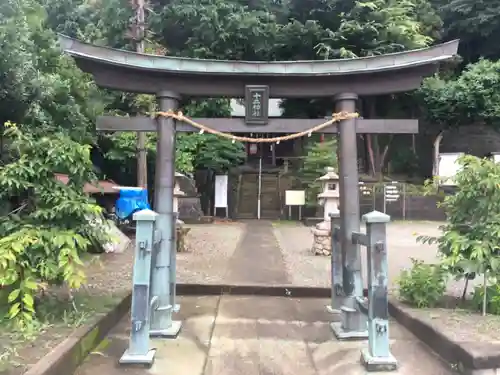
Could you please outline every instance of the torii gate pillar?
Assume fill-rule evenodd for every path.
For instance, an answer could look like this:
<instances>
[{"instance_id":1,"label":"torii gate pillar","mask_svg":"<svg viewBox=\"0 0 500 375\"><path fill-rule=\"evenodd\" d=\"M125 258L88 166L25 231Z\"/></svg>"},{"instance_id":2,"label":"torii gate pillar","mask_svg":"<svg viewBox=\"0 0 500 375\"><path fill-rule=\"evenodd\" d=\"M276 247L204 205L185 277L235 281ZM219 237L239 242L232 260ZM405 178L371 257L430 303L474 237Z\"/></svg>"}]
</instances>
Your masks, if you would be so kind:
<instances>
[{"instance_id":1,"label":"torii gate pillar","mask_svg":"<svg viewBox=\"0 0 500 375\"><path fill-rule=\"evenodd\" d=\"M153 295L158 297L158 305L154 308L150 332L150 336L157 337L177 337L181 327L181 321L172 321L172 313L179 310L175 296L176 272L176 262L175 227L177 218L173 208L175 180L175 154L176 124L174 119L161 116L157 120L157 150L154 193L154 208L158 216L156 222L156 228L160 232L161 238L159 249L153 260L153 267L151 287ZM176 93L167 91L161 91L157 96L160 111L177 110L180 97Z\"/></svg>"},{"instance_id":2,"label":"torii gate pillar","mask_svg":"<svg viewBox=\"0 0 500 375\"><path fill-rule=\"evenodd\" d=\"M352 243L351 236L352 232L359 232L360 228L359 190L359 181L357 159L356 118L340 121L339 126L339 173L340 179L339 183L340 195L340 239L342 256L343 272L343 287L344 301L343 305L349 308L357 310L357 297L362 297L362 283L360 250L358 245ZM343 93L335 96L336 110L338 112L345 111L349 113L355 113L358 96L352 93Z\"/></svg>"}]
</instances>

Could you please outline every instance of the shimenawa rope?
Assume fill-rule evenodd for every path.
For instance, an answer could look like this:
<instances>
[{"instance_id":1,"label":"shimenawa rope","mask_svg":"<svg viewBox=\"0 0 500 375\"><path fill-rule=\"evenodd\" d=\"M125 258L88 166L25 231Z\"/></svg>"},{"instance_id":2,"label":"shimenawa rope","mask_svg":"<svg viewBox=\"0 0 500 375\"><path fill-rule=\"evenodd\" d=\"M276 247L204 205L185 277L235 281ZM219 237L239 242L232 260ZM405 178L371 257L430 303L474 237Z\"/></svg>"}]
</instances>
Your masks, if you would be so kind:
<instances>
[{"instance_id":1,"label":"shimenawa rope","mask_svg":"<svg viewBox=\"0 0 500 375\"><path fill-rule=\"evenodd\" d=\"M210 128L191 119L185 116L180 111L176 113L171 110L164 112L157 112L156 117L166 117L175 119L175 120L184 122L198 129L202 133L206 132L212 134L225 138L230 139L234 142L236 141L252 143L281 143L279 142L299 138L306 135L311 136L312 133L319 131L335 123L340 121L359 117L360 116L356 113L341 112L333 114L331 119L323 123L304 131L279 137L267 138L255 138L238 136L228 133L221 132Z\"/></svg>"}]
</instances>

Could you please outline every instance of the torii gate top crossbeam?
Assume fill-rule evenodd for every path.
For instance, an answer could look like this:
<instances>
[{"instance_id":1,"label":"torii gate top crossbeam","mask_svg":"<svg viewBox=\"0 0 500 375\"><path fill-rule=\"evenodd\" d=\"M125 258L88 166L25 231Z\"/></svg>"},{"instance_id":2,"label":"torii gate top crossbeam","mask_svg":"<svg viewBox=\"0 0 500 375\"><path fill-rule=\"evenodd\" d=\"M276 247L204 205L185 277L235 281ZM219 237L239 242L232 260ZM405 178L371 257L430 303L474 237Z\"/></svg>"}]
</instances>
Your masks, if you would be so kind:
<instances>
[{"instance_id":1,"label":"torii gate top crossbeam","mask_svg":"<svg viewBox=\"0 0 500 375\"><path fill-rule=\"evenodd\" d=\"M458 40L422 49L383 55L352 59L305 61L284 61L266 62L215 60L160 56L136 53L88 44L65 36L59 37L63 50L74 58L81 69L92 74L99 86L119 90L154 94L164 90L169 90L180 95L243 97L245 84L268 84L270 88L270 97L313 97L330 96L343 92L351 92L361 95L372 95L405 91L418 87L423 77L433 73L440 62L451 59L457 54Z\"/></svg>"}]
</instances>

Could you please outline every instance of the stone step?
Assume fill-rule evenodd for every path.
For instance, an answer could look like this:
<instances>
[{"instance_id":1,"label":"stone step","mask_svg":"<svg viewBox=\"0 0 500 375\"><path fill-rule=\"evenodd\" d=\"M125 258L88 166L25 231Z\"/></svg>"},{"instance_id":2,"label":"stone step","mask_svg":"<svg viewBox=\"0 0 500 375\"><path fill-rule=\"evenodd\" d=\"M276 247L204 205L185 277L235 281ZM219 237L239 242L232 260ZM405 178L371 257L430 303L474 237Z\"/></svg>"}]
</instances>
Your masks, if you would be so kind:
<instances>
[{"instance_id":1,"label":"stone step","mask_svg":"<svg viewBox=\"0 0 500 375\"><path fill-rule=\"evenodd\" d=\"M238 218L244 219L247 218L257 218L257 210L259 186L259 179L258 174L243 174L241 177L239 189ZM261 197L260 195L262 209L261 214L261 218L278 219L281 214L280 199L278 189L279 185L278 174L264 174L261 175L260 187Z\"/></svg>"}]
</instances>

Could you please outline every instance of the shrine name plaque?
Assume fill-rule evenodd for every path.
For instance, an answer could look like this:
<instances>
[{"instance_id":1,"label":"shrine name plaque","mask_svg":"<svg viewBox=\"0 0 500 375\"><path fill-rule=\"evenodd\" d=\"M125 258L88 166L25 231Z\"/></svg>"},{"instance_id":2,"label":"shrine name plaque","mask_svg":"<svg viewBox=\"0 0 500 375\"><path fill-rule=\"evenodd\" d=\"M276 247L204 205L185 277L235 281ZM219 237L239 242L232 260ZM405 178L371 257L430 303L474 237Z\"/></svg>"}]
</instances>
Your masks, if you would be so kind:
<instances>
[{"instance_id":1,"label":"shrine name plaque","mask_svg":"<svg viewBox=\"0 0 500 375\"><path fill-rule=\"evenodd\" d=\"M248 125L268 125L268 119L269 91L269 86L261 85L246 85L245 88L245 123Z\"/></svg>"}]
</instances>

